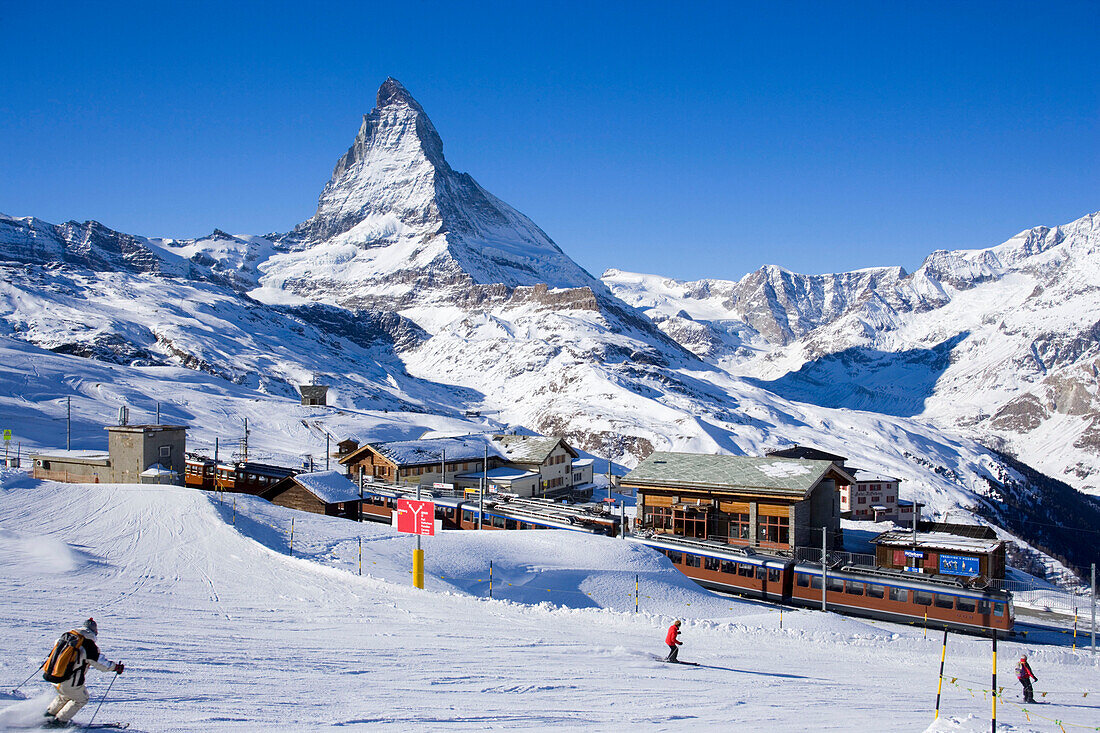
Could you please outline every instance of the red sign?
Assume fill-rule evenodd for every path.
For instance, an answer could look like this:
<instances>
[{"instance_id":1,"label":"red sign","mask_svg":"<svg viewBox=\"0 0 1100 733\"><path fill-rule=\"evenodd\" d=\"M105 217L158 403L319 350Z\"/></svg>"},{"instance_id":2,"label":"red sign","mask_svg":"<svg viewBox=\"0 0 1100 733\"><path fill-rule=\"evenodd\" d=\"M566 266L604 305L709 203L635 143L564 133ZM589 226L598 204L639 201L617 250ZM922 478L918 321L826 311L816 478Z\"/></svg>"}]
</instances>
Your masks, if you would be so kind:
<instances>
[{"instance_id":1,"label":"red sign","mask_svg":"<svg viewBox=\"0 0 1100 733\"><path fill-rule=\"evenodd\" d=\"M403 499L398 499L397 529L399 532L423 535L434 535L434 502Z\"/></svg>"}]
</instances>

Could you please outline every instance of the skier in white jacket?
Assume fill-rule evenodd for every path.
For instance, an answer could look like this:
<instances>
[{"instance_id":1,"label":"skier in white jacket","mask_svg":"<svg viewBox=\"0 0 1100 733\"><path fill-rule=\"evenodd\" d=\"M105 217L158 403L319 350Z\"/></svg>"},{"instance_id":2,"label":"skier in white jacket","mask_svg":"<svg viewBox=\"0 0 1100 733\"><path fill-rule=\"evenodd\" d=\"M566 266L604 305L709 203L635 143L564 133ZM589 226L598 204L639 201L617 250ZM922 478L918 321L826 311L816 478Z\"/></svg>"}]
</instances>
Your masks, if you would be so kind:
<instances>
[{"instance_id":1,"label":"skier in white jacket","mask_svg":"<svg viewBox=\"0 0 1100 733\"><path fill-rule=\"evenodd\" d=\"M45 714L48 720L47 725L59 727L67 726L73 717L90 699L84 685L87 668L91 666L102 672L114 672L121 675L125 666L121 663L114 663L101 654L96 643L97 639L97 623L90 617L81 627L71 632L83 636L83 642L76 651L76 655L69 668L71 672L62 680L55 685L58 691L58 695L49 706Z\"/></svg>"}]
</instances>

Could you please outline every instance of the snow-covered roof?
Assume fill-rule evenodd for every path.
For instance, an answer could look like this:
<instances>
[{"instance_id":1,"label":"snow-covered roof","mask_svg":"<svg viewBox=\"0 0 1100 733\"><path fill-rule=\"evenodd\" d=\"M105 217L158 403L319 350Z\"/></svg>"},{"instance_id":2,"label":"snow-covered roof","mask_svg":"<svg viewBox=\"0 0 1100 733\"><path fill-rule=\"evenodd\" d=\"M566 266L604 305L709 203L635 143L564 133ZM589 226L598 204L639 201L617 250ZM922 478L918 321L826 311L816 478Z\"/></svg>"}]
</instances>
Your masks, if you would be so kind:
<instances>
[{"instance_id":1,"label":"snow-covered roof","mask_svg":"<svg viewBox=\"0 0 1100 733\"><path fill-rule=\"evenodd\" d=\"M531 436L525 435L496 435L491 439L499 448L501 453L506 460L519 463L543 463L554 449L563 441L558 437Z\"/></svg>"},{"instance_id":2,"label":"snow-covered roof","mask_svg":"<svg viewBox=\"0 0 1100 733\"><path fill-rule=\"evenodd\" d=\"M874 543L878 545L911 547L915 545L922 548L943 550L988 553L993 551L1003 544L1003 540L971 537L966 537L945 532L920 532L914 533L902 530L896 530L883 533L874 539Z\"/></svg>"},{"instance_id":3,"label":"snow-covered roof","mask_svg":"<svg viewBox=\"0 0 1100 733\"><path fill-rule=\"evenodd\" d=\"M473 472L460 474L455 478L476 479L480 478L484 475L488 480L507 481L514 481L529 478L539 477L538 473L528 471L518 468L505 466L492 469L484 474L481 472Z\"/></svg>"},{"instance_id":4,"label":"snow-covered roof","mask_svg":"<svg viewBox=\"0 0 1100 733\"><path fill-rule=\"evenodd\" d=\"M358 500L360 495L358 487L339 471L320 471L311 473L304 473L294 476L291 480L295 481L326 504L332 504Z\"/></svg>"},{"instance_id":5,"label":"snow-covered roof","mask_svg":"<svg viewBox=\"0 0 1100 733\"><path fill-rule=\"evenodd\" d=\"M109 460L109 453L101 450L53 450L46 452L30 453L31 459L76 460L91 460L104 461Z\"/></svg>"},{"instance_id":6,"label":"snow-covered roof","mask_svg":"<svg viewBox=\"0 0 1100 733\"><path fill-rule=\"evenodd\" d=\"M469 461L483 458L487 447L489 456L503 457L499 449L495 446L487 435L468 435L459 437L454 437L369 443L340 460L345 464L367 449L371 449L399 466L408 466L438 464L441 460L445 451L447 461Z\"/></svg>"},{"instance_id":7,"label":"snow-covered roof","mask_svg":"<svg viewBox=\"0 0 1100 733\"><path fill-rule=\"evenodd\" d=\"M571 462L574 468L586 467L594 464L594 459L588 458L581 459L576 459Z\"/></svg>"},{"instance_id":8,"label":"snow-covered roof","mask_svg":"<svg viewBox=\"0 0 1100 733\"><path fill-rule=\"evenodd\" d=\"M879 483L900 482L900 478L892 477L865 469L847 467L846 470L858 483Z\"/></svg>"},{"instance_id":9,"label":"snow-covered roof","mask_svg":"<svg viewBox=\"0 0 1100 733\"><path fill-rule=\"evenodd\" d=\"M655 452L622 478L624 484L661 487L676 487L727 490L752 490L792 495L803 497L831 470L838 470L831 461L683 453Z\"/></svg>"}]
</instances>

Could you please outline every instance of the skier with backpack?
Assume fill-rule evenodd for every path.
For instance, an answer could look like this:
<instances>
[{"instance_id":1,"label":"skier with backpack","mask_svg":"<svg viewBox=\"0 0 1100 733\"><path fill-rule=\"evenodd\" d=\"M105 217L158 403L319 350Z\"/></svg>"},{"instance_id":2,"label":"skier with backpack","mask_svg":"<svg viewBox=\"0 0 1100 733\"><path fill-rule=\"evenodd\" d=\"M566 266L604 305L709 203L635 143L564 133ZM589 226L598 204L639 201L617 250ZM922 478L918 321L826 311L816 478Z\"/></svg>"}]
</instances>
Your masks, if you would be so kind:
<instances>
[{"instance_id":1,"label":"skier with backpack","mask_svg":"<svg viewBox=\"0 0 1100 733\"><path fill-rule=\"evenodd\" d=\"M59 693L44 713L49 727L66 727L73 717L90 699L84 685L87 668L91 666L102 672L113 672L121 676L125 667L122 663L113 663L101 654L97 644L97 623L90 617L77 629L66 632L57 641L43 665L43 679L54 684Z\"/></svg>"}]
</instances>

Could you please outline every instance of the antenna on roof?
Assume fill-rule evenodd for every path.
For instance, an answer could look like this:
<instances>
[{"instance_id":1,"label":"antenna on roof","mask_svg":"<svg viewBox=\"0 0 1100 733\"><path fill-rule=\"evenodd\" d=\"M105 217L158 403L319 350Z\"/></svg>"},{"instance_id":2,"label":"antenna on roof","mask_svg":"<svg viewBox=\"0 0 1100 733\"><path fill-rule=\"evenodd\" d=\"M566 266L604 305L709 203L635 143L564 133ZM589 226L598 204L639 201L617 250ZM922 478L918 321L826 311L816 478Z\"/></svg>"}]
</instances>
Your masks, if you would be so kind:
<instances>
[{"instance_id":1,"label":"antenna on roof","mask_svg":"<svg viewBox=\"0 0 1100 733\"><path fill-rule=\"evenodd\" d=\"M128 423L128 408L125 404L119 407L118 418L118 426L126 426Z\"/></svg>"}]
</instances>

